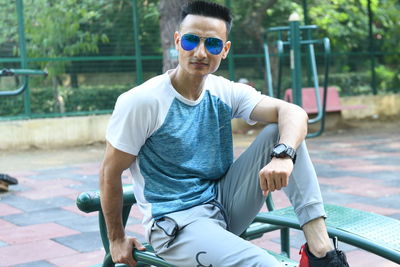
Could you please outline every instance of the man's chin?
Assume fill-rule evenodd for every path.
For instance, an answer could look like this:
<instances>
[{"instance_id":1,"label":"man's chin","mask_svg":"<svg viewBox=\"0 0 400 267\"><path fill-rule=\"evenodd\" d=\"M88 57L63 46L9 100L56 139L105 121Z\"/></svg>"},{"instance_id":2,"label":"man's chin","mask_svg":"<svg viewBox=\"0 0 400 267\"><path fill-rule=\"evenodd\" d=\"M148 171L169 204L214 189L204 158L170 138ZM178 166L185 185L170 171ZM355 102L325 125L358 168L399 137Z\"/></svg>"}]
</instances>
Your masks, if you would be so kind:
<instances>
[{"instance_id":1,"label":"man's chin","mask_svg":"<svg viewBox=\"0 0 400 267\"><path fill-rule=\"evenodd\" d=\"M197 68L191 67L189 73L193 75L203 75L203 76L211 73L209 69L207 68Z\"/></svg>"}]
</instances>

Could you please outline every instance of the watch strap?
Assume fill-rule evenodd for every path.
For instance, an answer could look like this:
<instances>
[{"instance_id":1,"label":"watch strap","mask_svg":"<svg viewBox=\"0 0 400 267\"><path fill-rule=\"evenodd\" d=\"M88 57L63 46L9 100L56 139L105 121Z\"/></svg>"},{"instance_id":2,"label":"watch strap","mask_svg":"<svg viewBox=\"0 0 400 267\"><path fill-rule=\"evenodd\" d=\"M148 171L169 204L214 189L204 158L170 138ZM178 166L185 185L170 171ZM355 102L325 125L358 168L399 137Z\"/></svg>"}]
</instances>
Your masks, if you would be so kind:
<instances>
[{"instance_id":1,"label":"watch strap","mask_svg":"<svg viewBox=\"0 0 400 267\"><path fill-rule=\"evenodd\" d=\"M275 145L274 149L271 154L271 158L273 157L280 158L284 158L288 157L292 159L293 163L294 164L295 164L297 156L296 151L295 149L285 144L281 143ZM284 146L285 148L286 149L278 153L275 152L275 148L279 147L277 146Z\"/></svg>"}]
</instances>

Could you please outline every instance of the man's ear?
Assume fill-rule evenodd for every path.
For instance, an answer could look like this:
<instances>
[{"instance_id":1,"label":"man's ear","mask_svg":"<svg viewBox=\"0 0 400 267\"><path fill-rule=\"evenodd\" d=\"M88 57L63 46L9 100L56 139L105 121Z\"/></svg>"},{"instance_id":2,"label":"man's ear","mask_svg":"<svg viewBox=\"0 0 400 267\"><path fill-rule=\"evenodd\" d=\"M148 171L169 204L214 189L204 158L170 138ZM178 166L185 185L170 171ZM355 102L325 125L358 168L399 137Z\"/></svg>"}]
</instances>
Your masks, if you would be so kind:
<instances>
[{"instance_id":1,"label":"man's ear","mask_svg":"<svg viewBox=\"0 0 400 267\"><path fill-rule=\"evenodd\" d=\"M229 41L227 41L224 46L223 48L222 55L221 55L224 60L228 55L231 45L231 42Z\"/></svg>"},{"instance_id":2,"label":"man's ear","mask_svg":"<svg viewBox=\"0 0 400 267\"><path fill-rule=\"evenodd\" d=\"M176 50L179 51L180 35L178 31L175 31L174 36L174 41Z\"/></svg>"}]
</instances>

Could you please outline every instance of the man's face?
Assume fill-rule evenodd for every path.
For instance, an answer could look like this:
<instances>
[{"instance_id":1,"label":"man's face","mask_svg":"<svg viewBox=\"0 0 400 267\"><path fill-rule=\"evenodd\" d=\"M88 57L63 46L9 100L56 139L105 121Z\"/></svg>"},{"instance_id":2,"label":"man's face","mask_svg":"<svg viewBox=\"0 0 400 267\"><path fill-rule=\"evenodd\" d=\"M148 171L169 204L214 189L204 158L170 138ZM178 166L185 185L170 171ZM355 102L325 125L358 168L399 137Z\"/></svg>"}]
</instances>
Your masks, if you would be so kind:
<instances>
[{"instance_id":1,"label":"man's face","mask_svg":"<svg viewBox=\"0 0 400 267\"><path fill-rule=\"evenodd\" d=\"M196 75L201 75L203 76L215 72L218 68L222 59L225 59L228 54L230 46L230 41L227 42L227 36L226 25L224 21L219 19L195 15L187 15L181 24L180 31L174 33L175 46L179 53L179 64L182 69L189 74ZM186 34L192 34L201 37L199 44L193 49L188 51L181 47L182 36ZM205 38L209 37L213 37L222 40L223 44L222 51L216 55L212 54L205 46Z\"/></svg>"}]
</instances>

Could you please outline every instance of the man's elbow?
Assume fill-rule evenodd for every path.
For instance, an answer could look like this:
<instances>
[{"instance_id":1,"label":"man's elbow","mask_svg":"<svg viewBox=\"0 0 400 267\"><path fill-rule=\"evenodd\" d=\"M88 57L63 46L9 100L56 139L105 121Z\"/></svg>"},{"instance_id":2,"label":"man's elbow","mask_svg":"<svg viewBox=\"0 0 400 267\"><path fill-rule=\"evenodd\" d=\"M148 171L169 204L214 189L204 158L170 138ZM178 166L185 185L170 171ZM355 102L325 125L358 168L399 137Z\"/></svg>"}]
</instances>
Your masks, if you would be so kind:
<instances>
[{"instance_id":1,"label":"man's elbow","mask_svg":"<svg viewBox=\"0 0 400 267\"><path fill-rule=\"evenodd\" d=\"M287 103L290 107L291 113L296 115L294 116L298 119L297 120L301 121L306 124L308 123L308 119L309 119L307 112L301 107L297 105L291 103Z\"/></svg>"},{"instance_id":2,"label":"man's elbow","mask_svg":"<svg viewBox=\"0 0 400 267\"><path fill-rule=\"evenodd\" d=\"M302 107L292 104L290 104L292 109L292 111L297 122L300 123L299 126L302 125L302 127L304 130L304 135L306 135L308 130L308 122L309 118L307 113Z\"/></svg>"},{"instance_id":3,"label":"man's elbow","mask_svg":"<svg viewBox=\"0 0 400 267\"><path fill-rule=\"evenodd\" d=\"M308 131L308 122L309 118L307 113L303 108L299 107L298 106L299 111L298 112L299 116L303 122L304 127L302 128L304 129L303 132L304 138L307 135Z\"/></svg>"},{"instance_id":4,"label":"man's elbow","mask_svg":"<svg viewBox=\"0 0 400 267\"><path fill-rule=\"evenodd\" d=\"M307 113L303 108L299 107L300 111L301 109L300 113L302 117L305 124L308 124L309 117Z\"/></svg>"}]
</instances>

